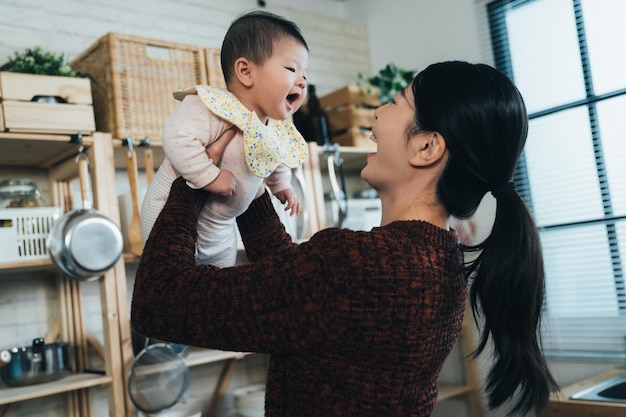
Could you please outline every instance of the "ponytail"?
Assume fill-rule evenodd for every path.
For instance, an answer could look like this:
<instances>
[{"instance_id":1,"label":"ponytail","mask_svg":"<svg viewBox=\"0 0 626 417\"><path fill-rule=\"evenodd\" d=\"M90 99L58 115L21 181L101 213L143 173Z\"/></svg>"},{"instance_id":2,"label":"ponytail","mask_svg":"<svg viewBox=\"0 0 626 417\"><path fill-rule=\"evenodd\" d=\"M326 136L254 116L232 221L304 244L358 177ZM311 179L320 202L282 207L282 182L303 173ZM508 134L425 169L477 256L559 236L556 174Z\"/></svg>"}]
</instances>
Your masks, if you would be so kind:
<instances>
[{"instance_id":1,"label":"ponytail","mask_svg":"<svg viewBox=\"0 0 626 417\"><path fill-rule=\"evenodd\" d=\"M464 266L470 286L470 305L480 331L479 343L474 352L475 357L485 350L490 341L493 347L493 361L486 380L489 408L496 408L511 400L513 413L543 409L549 401L550 392L557 388L541 349L539 329L543 302L545 276L539 234L530 212L511 183L506 182L512 177L526 140L528 129L528 118L522 96L509 78L488 65L451 61L431 65L416 75L412 88L416 111L414 124L418 131L440 132L446 142L448 160L437 184L437 197L450 215L460 219L468 219L474 214L487 191L492 191L497 203L494 224L488 238L474 246L460 246L466 252L475 252L474 260Z\"/></svg>"},{"instance_id":2,"label":"ponytail","mask_svg":"<svg viewBox=\"0 0 626 417\"><path fill-rule=\"evenodd\" d=\"M466 251L482 251L476 259L465 266L470 284L470 303L475 320L479 324L480 336L474 357L484 351L491 338L493 349L493 362L486 380L489 408L497 408L513 397L512 411L523 413L544 408L548 404L550 392L556 390L557 385L550 373L541 349L539 328L543 301L545 275L539 235L534 222L524 202L514 189L503 187L501 193L493 192L497 199L496 215L492 231L489 237L479 245L471 247L462 247Z\"/></svg>"}]
</instances>

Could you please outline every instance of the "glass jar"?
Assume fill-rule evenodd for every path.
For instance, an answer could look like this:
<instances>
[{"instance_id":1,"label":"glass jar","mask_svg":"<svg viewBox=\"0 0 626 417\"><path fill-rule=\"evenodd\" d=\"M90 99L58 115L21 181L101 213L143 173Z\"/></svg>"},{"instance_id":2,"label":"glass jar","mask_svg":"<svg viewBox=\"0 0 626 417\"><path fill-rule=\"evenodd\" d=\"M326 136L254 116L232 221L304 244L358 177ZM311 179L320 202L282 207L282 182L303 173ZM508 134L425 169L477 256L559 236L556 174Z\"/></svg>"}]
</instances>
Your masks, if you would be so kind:
<instances>
[{"instance_id":1,"label":"glass jar","mask_svg":"<svg viewBox=\"0 0 626 417\"><path fill-rule=\"evenodd\" d=\"M40 195L41 195L40 190L36 183L29 179L12 179L0 181L0 208L16 208L39 207L43 205Z\"/></svg>"}]
</instances>

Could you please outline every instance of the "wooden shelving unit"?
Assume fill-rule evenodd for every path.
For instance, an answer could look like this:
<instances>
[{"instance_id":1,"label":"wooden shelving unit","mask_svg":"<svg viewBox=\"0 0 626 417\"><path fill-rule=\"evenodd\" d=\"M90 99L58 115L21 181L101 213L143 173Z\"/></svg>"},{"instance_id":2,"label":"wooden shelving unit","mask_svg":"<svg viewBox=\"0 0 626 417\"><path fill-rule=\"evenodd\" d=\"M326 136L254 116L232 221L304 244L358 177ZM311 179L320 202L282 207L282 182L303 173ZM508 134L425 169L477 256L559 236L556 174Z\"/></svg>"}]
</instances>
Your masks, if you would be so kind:
<instances>
[{"instance_id":1,"label":"wooden shelving unit","mask_svg":"<svg viewBox=\"0 0 626 417\"><path fill-rule=\"evenodd\" d=\"M92 416L92 406L89 389L93 387L106 387L108 395L109 416L120 417L129 415L129 402L126 395L126 377L132 354L129 324L122 319L127 317L124 260L120 259L112 269L98 279L104 343L99 351L103 355L104 365L103 374L85 372L89 367L89 348L93 342L83 320L81 282L69 280L56 271L49 260L4 263L0 267L0 277L20 271L36 274L43 272L57 275L59 312L57 317L59 338L72 346L73 373L65 378L52 382L17 388L0 388L0 404L7 404L14 409L21 402L58 394L67 394L68 414L72 416ZM0 164L5 168L16 167L47 172L52 198L51 205L62 206L68 201L69 183L77 177L78 173L74 159L81 146L88 156L94 207L119 225L119 213L114 179L113 150L110 135L99 132L86 136L34 133L11 133L1 132L0 137Z\"/></svg>"}]
</instances>

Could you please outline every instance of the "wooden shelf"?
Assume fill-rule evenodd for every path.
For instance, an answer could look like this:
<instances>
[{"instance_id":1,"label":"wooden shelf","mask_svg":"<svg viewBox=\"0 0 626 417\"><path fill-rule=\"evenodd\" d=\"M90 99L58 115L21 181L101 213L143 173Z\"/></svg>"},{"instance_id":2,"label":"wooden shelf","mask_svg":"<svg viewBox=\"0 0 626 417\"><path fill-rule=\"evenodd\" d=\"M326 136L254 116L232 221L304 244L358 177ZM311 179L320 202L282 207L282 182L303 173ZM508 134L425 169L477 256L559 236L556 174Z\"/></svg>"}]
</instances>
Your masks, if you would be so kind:
<instances>
[{"instance_id":1,"label":"wooden shelf","mask_svg":"<svg viewBox=\"0 0 626 417\"><path fill-rule=\"evenodd\" d=\"M212 363L219 362L230 359L241 359L251 353L243 352L233 352L192 348L185 358L186 366L192 367Z\"/></svg>"},{"instance_id":2,"label":"wooden shelf","mask_svg":"<svg viewBox=\"0 0 626 417\"><path fill-rule=\"evenodd\" d=\"M367 154L376 151L375 145L371 147L340 146L339 149L340 155L343 161L344 168L348 170L353 169L361 169L365 165ZM310 149L317 150L321 160L324 153L324 148L318 145L314 147L310 145Z\"/></svg>"},{"instance_id":3,"label":"wooden shelf","mask_svg":"<svg viewBox=\"0 0 626 417\"><path fill-rule=\"evenodd\" d=\"M474 389L471 385L453 384L441 384L439 387L439 391L437 401L442 401L447 399L451 399L465 395L473 391Z\"/></svg>"},{"instance_id":4,"label":"wooden shelf","mask_svg":"<svg viewBox=\"0 0 626 417\"><path fill-rule=\"evenodd\" d=\"M51 167L76 155L80 145L77 143L71 143L72 135L52 134L11 133L5 132L0 132L0 139L2 142L2 152L0 152L0 166L26 166L46 169ZM89 147L93 142L93 136L82 136L82 144Z\"/></svg>"},{"instance_id":5,"label":"wooden shelf","mask_svg":"<svg viewBox=\"0 0 626 417\"><path fill-rule=\"evenodd\" d=\"M112 383L112 377L101 375L87 374L83 373L70 375L60 380L46 383L21 387L9 387L0 389L0 405L38 398L51 395L82 389L105 385Z\"/></svg>"},{"instance_id":6,"label":"wooden shelf","mask_svg":"<svg viewBox=\"0 0 626 417\"><path fill-rule=\"evenodd\" d=\"M116 169L127 169L126 160L126 154L127 146L123 144L123 139L113 139L114 155L114 163ZM165 154L162 147L162 143L159 141L150 140L150 148L153 152L154 166L155 172L159 167L165 158ZM140 140L135 139L135 143L134 148L136 152L138 169L143 170L145 169L145 162L144 151L149 148L140 145Z\"/></svg>"},{"instance_id":7,"label":"wooden shelf","mask_svg":"<svg viewBox=\"0 0 626 417\"><path fill-rule=\"evenodd\" d=\"M28 271L53 270L53 267L51 259L40 259L42 260L28 261L11 262L5 263L0 263L0 275L17 271Z\"/></svg>"}]
</instances>

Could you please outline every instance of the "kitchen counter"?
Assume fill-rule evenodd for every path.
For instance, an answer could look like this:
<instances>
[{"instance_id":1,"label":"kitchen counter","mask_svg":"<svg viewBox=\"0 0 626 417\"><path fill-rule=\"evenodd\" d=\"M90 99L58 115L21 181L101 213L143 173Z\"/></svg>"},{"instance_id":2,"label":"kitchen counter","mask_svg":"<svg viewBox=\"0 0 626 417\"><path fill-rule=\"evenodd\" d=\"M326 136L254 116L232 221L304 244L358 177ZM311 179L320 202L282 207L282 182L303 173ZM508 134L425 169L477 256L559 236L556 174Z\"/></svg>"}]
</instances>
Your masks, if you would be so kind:
<instances>
[{"instance_id":1,"label":"kitchen counter","mask_svg":"<svg viewBox=\"0 0 626 417\"><path fill-rule=\"evenodd\" d=\"M538 417L626 417L626 403L577 400L570 399L571 395L598 383L626 373L626 367L618 367L614 369L600 374L563 388L561 391L552 395L549 406Z\"/></svg>"}]
</instances>

